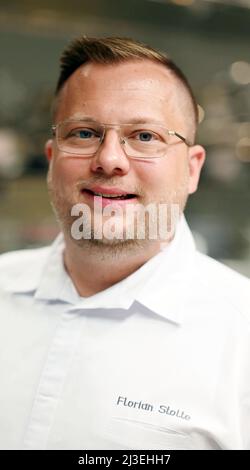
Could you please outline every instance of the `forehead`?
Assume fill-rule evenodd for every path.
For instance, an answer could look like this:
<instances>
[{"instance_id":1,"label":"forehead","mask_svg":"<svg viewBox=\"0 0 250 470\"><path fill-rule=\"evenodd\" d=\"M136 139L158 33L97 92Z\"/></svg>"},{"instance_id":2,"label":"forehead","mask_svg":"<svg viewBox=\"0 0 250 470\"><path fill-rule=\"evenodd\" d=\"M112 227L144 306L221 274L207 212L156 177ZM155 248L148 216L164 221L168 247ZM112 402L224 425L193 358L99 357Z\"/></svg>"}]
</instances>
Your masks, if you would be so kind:
<instances>
[{"instance_id":1,"label":"forehead","mask_svg":"<svg viewBox=\"0 0 250 470\"><path fill-rule=\"evenodd\" d=\"M179 119L180 111L178 96L180 88L179 82L166 67L148 60L133 61L109 65L88 63L78 68L65 83L59 95L59 101L57 117L58 121L73 117L77 118L87 114L105 122L127 122L131 119L139 118L143 115L149 120L167 123L171 115L171 122Z\"/></svg>"}]
</instances>

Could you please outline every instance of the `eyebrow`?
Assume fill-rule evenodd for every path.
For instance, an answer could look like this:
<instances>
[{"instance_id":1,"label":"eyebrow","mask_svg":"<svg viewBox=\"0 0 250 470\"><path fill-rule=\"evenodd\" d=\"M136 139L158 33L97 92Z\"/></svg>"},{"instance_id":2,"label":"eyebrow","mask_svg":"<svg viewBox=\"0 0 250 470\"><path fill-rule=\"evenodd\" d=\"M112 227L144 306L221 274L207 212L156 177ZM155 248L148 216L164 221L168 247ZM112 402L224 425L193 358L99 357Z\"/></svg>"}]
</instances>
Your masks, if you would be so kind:
<instances>
[{"instance_id":1,"label":"eyebrow","mask_svg":"<svg viewBox=\"0 0 250 470\"><path fill-rule=\"evenodd\" d=\"M166 127L166 123L164 123L161 121L151 118L147 116L140 116L127 120L129 121L124 122L124 124L142 124L146 123L157 124ZM85 116L87 115L81 116L73 116L75 115L71 116L67 119L64 121L79 121L86 122L91 121L99 123L101 122L92 116ZM117 123L103 123L106 124L116 124L120 125Z\"/></svg>"}]
</instances>

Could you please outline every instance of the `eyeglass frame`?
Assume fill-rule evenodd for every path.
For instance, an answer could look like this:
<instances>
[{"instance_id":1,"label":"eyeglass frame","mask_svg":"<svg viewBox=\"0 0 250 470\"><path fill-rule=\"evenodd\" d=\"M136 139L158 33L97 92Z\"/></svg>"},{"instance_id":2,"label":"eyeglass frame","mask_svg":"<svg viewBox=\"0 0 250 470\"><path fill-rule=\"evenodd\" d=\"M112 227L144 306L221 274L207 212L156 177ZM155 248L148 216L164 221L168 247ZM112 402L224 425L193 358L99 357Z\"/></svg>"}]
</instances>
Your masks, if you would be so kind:
<instances>
[{"instance_id":1,"label":"eyeglass frame","mask_svg":"<svg viewBox=\"0 0 250 470\"><path fill-rule=\"evenodd\" d=\"M75 122L89 122L97 124L103 127L104 131L102 138L100 140L99 146L95 152L91 154L81 154L81 156L94 156L98 151L105 138L107 129L117 128L120 130L122 126L127 126L136 125L136 123L111 124L102 123L97 121L91 120L86 121L83 119L68 119L70 120L61 121L51 126L52 137L56 137L56 142L59 149L60 150L58 143L58 139L57 130L59 126L66 123ZM174 130L170 130L159 124L155 123L150 123L150 124L159 126L170 136L176 136L189 147L194 145L186 138ZM132 158L143 159L143 157L134 157L127 154L125 149L124 151L127 157ZM122 145L126 143L126 140L120 136L120 144ZM76 155L77 153L70 152L65 150L65 153L69 153L71 155ZM147 158L163 158L162 157L144 157ZM144 124L141 122L137 124ZM170 144L166 144L166 148L167 146ZM145 122L147 125L149 124Z\"/></svg>"}]
</instances>

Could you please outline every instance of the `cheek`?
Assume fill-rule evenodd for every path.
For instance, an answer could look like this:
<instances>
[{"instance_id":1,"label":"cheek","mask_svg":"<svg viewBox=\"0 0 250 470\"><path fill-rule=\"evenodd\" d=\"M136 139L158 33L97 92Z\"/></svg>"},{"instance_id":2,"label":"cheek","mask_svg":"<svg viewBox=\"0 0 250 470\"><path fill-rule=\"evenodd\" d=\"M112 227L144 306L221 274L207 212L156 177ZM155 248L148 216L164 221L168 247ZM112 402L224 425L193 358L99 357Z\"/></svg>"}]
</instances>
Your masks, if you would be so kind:
<instances>
[{"instance_id":1,"label":"cheek","mask_svg":"<svg viewBox=\"0 0 250 470\"><path fill-rule=\"evenodd\" d=\"M136 170L137 177L141 184L145 192L145 193L153 195L160 194L167 190L176 188L187 179L188 170L187 159L176 155L168 155L167 157L157 160L143 162L139 162Z\"/></svg>"},{"instance_id":2,"label":"cheek","mask_svg":"<svg viewBox=\"0 0 250 470\"><path fill-rule=\"evenodd\" d=\"M57 184L62 186L69 185L74 185L79 179L84 178L88 175L88 171L89 163L79 158L61 158L59 155L53 163L52 170L52 176L53 182Z\"/></svg>"}]
</instances>

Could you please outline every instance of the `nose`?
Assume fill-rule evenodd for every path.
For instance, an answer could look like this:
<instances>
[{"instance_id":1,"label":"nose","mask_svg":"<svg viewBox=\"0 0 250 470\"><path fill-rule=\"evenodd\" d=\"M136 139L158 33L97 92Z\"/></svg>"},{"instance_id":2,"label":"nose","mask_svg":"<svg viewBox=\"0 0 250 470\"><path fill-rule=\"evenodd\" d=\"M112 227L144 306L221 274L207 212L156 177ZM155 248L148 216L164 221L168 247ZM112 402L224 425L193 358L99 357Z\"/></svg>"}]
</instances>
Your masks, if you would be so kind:
<instances>
[{"instance_id":1,"label":"nose","mask_svg":"<svg viewBox=\"0 0 250 470\"><path fill-rule=\"evenodd\" d=\"M122 147L122 141L119 136L115 129L110 129L106 131L104 139L101 144L98 150L91 160L91 171L99 173L104 173L109 176L116 175L123 175L129 172L130 167L130 163L129 159L126 155Z\"/></svg>"}]
</instances>

